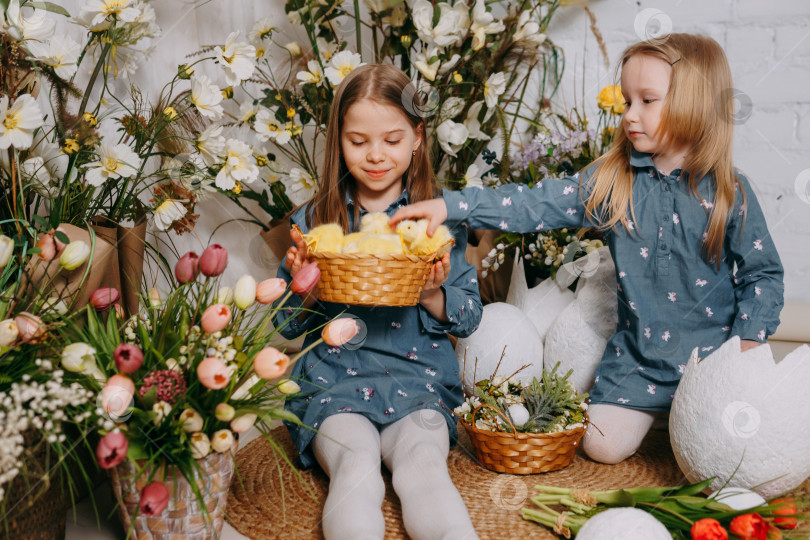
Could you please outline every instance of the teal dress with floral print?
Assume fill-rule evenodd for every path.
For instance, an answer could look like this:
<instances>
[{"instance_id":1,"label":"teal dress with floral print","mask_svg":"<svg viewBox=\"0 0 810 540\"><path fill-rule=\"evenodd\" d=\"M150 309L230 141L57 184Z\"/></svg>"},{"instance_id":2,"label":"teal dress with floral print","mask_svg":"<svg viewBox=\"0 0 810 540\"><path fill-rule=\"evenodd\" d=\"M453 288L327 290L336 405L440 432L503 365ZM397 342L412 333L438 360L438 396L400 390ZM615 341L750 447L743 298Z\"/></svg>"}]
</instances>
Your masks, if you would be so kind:
<instances>
[{"instance_id":1,"label":"teal dress with floral print","mask_svg":"<svg viewBox=\"0 0 810 540\"><path fill-rule=\"evenodd\" d=\"M762 342L777 329L783 301L783 269L762 212L747 178L736 172L747 198L737 189L733 210L728 218L721 264L702 255L701 248L714 198L714 179L710 175L701 179L695 195L678 169L667 176L656 170L650 154L632 152L634 217L627 228L619 225L605 232L606 240L616 267L618 310L618 323L596 370L590 401L652 411L668 410L690 354L696 346L704 357L732 336ZM464 221L469 227L528 233L566 227L591 226L583 202L588 197L590 168L579 176L543 180L532 187L511 183L495 189L468 188L459 192L445 191L449 227Z\"/></svg>"},{"instance_id":2,"label":"teal dress with floral print","mask_svg":"<svg viewBox=\"0 0 810 540\"><path fill-rule=\"evenodd\" d=\"M288 310L282 310L276 321L283 335L290 339L309 331L304 343L304 348L319 338L319 328L335 317L356 317L362 330L352 341L339 348L320 344L296 362L291 377L302 386L300 397L288 400L284 407L297 415L304 425L317 429L329 415L347 412L360 413L380 427L400 419L417 410L428 408L443 412L453 443L457 437L456 422L451 410L461 404L463 398L457 357L446 333L461 337L469 336L481 322L482 310L475 268L465 261L466 229L459 227L454 230L455 244L451 252L451 273L443 287L448 322L440 322L420 305L409 307L369 307L319 302L312 308L313 314L301 321ZM315 463L310 446L316 431L287 422L288 430L300 454L300 465L307 468ZM291 222L307 232L304 206L292 214ZM386 211L390 215L409 202L404 192ZM290 282L291 276L283 264L277 276ZM289 306L301 305L301 297L293 296ZM350 220L353 213L351 199L347 198Z\"/></svg>"}]
</instances>

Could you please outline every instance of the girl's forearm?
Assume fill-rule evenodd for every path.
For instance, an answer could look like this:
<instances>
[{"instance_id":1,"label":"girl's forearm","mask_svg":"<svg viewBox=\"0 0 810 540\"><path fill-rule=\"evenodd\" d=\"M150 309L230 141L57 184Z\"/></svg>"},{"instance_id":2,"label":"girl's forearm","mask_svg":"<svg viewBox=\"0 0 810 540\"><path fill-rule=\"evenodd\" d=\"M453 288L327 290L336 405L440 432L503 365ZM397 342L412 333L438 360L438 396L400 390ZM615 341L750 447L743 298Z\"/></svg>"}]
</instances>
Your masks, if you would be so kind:
<instances>
[{"instance_id":1,"label":"girl's forearm","mask_svg":"<svg viewBox=\"0 0 810 540\"><path fill-rule=\"evenodd\" d=\"M443 323L448 322L446 310L446 302L444 290L441 287L429 293L424 293L420 299L420 303L434 318Z\"/></svg>"}]
</instances>

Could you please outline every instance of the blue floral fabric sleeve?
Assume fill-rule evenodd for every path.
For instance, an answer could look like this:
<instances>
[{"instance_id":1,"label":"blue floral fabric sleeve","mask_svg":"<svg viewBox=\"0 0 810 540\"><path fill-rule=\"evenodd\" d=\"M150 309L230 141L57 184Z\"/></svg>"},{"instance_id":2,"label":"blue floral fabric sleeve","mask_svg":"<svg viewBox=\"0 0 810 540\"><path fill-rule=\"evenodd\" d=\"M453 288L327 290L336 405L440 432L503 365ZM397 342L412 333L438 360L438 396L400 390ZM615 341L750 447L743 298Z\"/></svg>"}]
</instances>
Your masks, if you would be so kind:
<instances>
[{"instance_id":1,"label":"blue floral fabric sleeve","mask_svg":"<svg viewBox=\"0 0 810 540\"><path fill-rule=\"evenodd\" d=\"M450 227L464 221L470 227L476 229L497 229L514 232L527 233L566 227L591 226L591 222L586 218L583 201L587 199L587 181L579 173L573 176L539 181L531 188L522 184L506 184L494 189L478 187L466 188L460 191L444 190L443 195L447 208L447 223Z\"/></svg>"},{"instance_id":2,"label":"blue floral fabric sleeve","mask_svg":"<svg viewBox=\"0 0 810 540\"><path fill-rule=\"evenodd\" d=\"M476 268L468 263L465 258L467 230L459 226L452 230L455 239L455 243L450 255L451 272L447 281L441 286L445 293L445 304L448 321L444 322L439 321L426 309L419 305L419 315L422 326L428 333L448 333L458 337L467 337L477 329L482 317L482 305L478 288Z\"/></svg>"},{"instance_id":3,"label":"blue floral fabric sleeve","mask_svg":"<svg viewBox=\"0 0 810 540\"><path fill-rule=\"evenodd\" d=\"M737 311L730 334L744 339L764 342L768 336L774 333L779 323L779 317L784 301L783 268L760 206L748 180L738 172L737 175L745 192L746 198L745 203L741 190L737 190L735 206L729 221L726 234L726 257L737 266L733 279Z\"/></svg>"}]
</instances>

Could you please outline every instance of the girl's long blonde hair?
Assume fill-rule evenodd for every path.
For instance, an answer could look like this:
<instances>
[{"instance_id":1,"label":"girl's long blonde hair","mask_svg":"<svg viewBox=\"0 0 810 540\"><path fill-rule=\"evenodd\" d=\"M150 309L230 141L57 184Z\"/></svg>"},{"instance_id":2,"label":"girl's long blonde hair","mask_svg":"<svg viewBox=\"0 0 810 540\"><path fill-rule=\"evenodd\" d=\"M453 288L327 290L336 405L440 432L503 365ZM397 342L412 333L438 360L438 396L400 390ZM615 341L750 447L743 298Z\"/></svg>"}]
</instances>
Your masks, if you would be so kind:
<instances>
[{"instance_id":1,"label":"girl's long blonde hair","mask_svg":"<svg viewBox=\"0 0 810 540\"><path fill-rule=\"evenodd\" d=\"M720 264L727 221L734 205L736 189L740 189L745 202L746 194L735 173L732 161L732 145L734 121L732 76L725 53L716 41L708 37L690 34L671 34L665 37L632 45L622 54L621 67L634 55L644 55L664 60L672 66L671 79L664 103L657 135L669 146L690 148L682 168L693 194L698 197L697 186L704 176L712 174L715 184L715 196L707 228L707 236L701 247L707 260ZM628 229L628 207L634 222L632 190L633 176L630 164L632 144L620 127L608 152L590 166L596 168L590 180L592 190L586 202L587 214L607 230L620 223Z\"/></svg>"},{"instance_id":2,"label":"girl's long blonde hair","mask_svg":"<svg viewBox=\"0 0 810 540\"><path fill-rule=\"evenodd\" d=\"M309 202L306 222L309 227L326 223L339 223L345 232L349 233L349 219L346 203L346 193L355 201L353 220L355 226L359 225L359 210L356 181L347 168L341 152L341 135L345 114L352 105L363 99L370 99L381 104L396 107L406 116L414 130L421 130L422 142L418 147L404 176L404 188L408 191L410 203L435 198L438 194L429 153L429 146L426 141L421 99L411 81L403 71L391 64L369 64L357 68L348 75L337 88L330 108L326 139L323 171L315 194Z\"/></svg>"}]
</instances>

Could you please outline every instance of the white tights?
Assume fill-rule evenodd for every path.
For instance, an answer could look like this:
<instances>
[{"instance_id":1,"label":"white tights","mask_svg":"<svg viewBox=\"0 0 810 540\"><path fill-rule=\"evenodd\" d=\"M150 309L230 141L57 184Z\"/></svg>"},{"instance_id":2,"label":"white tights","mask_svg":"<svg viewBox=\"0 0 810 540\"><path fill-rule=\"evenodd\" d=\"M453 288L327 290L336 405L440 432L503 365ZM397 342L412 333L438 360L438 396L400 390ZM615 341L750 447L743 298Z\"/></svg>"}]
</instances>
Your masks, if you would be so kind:
<instances>
[{"instance_id":1,"label":"white tights","mask_svg":"<svg viewBox=\"0 0 810 540\"><path fill-rule=\"evenodd\" d=\"M359 414L343 413L330 416L323 422L313 442L314 456L331 479L323 513L324 536L328 540L380 540L384 538L385 524L381 508L385 492L381 471L381 459L392 474L393 485L401 503L405 528L409 536L415 540L477 540L466 506L450 478L447 469L449 442L447 426L442 413L424 408L379 430L368 419Z\"/></svg>"},{"instance_id":2,"label":"white tights","mask_svg":"<svg viewBox=\"0 0 810 540\"><path fill-rule=\"evenodd\" d=\"M657 413L605 404L593 404L588 409L589 419L591 423L583 439L582 448L591 459L606 464L616 464L626 459L636 452L640 446L642 441L652 426Z\"/></svg>"}]
</instances>

